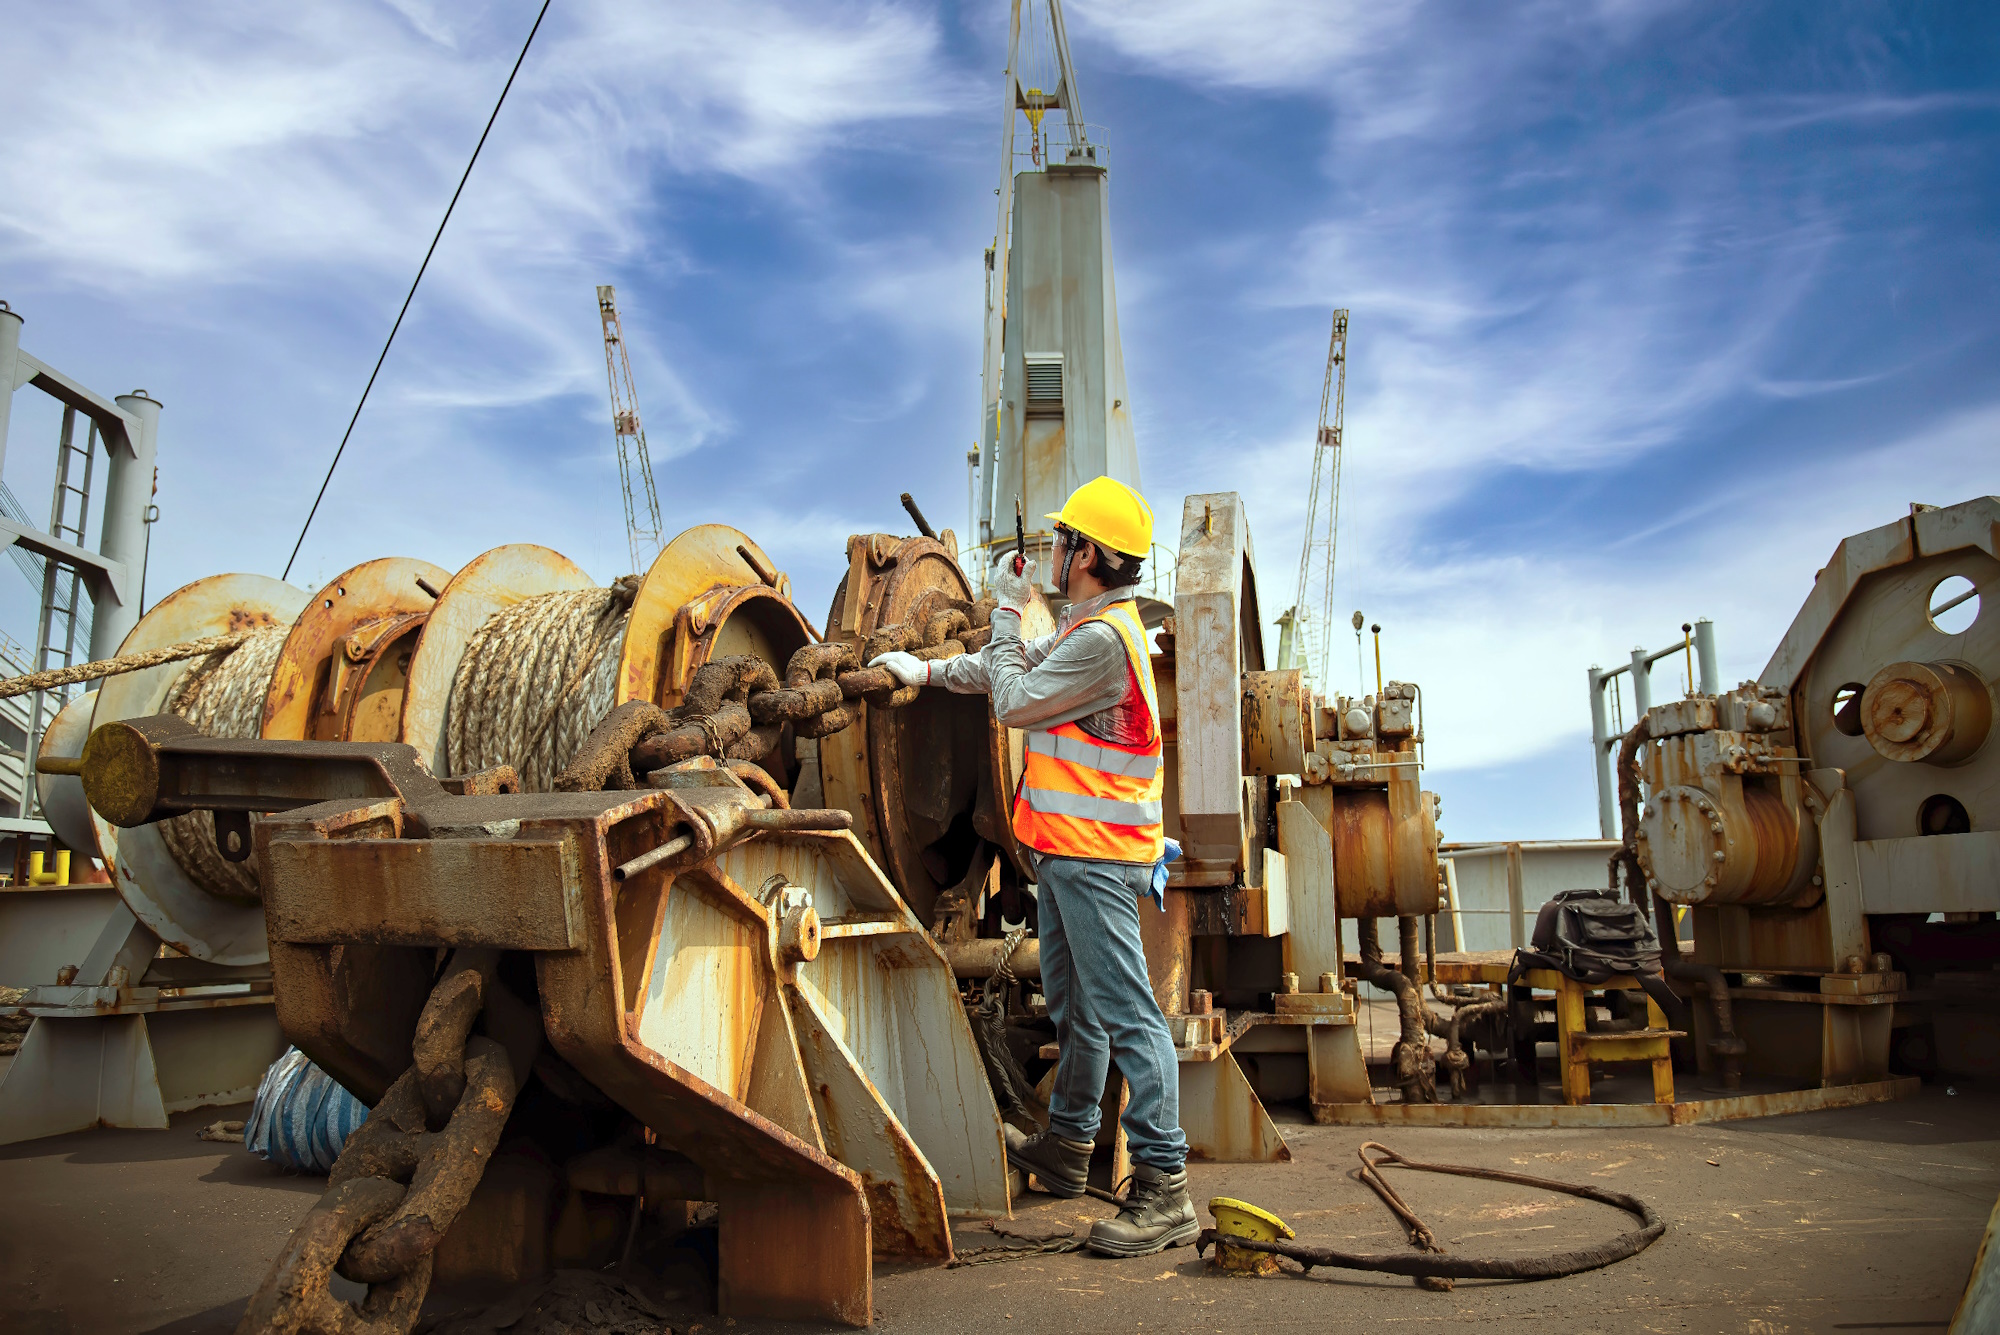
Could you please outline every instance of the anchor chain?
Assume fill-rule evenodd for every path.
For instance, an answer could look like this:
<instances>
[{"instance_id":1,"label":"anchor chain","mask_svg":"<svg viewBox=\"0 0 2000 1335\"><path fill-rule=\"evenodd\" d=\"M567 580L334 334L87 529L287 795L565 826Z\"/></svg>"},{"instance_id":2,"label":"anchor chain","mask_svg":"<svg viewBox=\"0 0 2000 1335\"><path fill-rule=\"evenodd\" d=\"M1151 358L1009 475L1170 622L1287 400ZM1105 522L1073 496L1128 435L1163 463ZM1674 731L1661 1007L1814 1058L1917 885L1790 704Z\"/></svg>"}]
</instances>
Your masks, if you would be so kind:
<instances>
[{"instance_id":1,"label":"anchor chain","mask_svg":"<svg viewBox=\"0 0 2000 1335\"><path fill-rule=\"evenodd\" d=\"M788 661L782 682L769 663L748 655L722 657L697 668L679 706L667 711L645 701L627 701L601 719L554 785L557 791L630 790L640 786L643 774L695 757L760 762L778 745L782 730L789 725L798 738L824 738L850 727L860 716L857 701L882 709L902 708L916 699L920 688L900 685L887 669L865 665L886 652L901 651L932 662L980 650L990 641L995 600L963 601L934 590L919 598L907 619L858 639L830 640L801 647Z\"/></svg>"},{"instance_id":2,"label":"anchor chain","mask_svg":"<svg viewBox=\"0 0 2000 1335\"><path fill-rule=\"evenodd\" d=\"M453 965L433 990L415 1028L412 1065L395 1081L348 1141L329 1175L328 1190L295 1231L246 1309L235 1335L405 1335L413 1329L430 1284L434 1252L472 1195L493 1153L518 1088L510 1059L499 1041L471 1034L492 983L478 967ZM329 1282L333 1273L371 1287L359 1305L334 1296Z\"/></svg>"}]
</instances>

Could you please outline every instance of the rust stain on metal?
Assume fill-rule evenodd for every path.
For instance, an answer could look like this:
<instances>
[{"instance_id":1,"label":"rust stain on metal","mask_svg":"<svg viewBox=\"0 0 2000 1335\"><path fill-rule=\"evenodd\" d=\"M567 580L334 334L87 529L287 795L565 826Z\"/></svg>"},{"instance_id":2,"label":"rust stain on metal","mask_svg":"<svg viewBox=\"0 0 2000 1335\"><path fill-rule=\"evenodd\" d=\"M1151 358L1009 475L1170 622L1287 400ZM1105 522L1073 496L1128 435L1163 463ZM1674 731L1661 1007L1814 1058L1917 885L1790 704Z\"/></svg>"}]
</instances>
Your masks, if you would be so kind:
<instances>
[{"instance_id":1,"label":"rust stain on metal","mask_svg":"<svg viewBox=\"0 0 2000 1335\"><path fill-rule=\"evenodd\" d=\"M407 666L390 657L388 674L379 673L385 632L396 638L420 627L434 603L418 584L419 578L440 589L449 582L450 572L428 562L405 558L386 558L363 563L343 572L308 600L292 627L274 669L263 712L260 736L287 739L349 740L349 727L374 675L374 695L393 689L392 716L385 725L370 718L366 740L394 740L398 729ZM414 639L405 651L414 654Z\"/></svg>"}]
</instances>

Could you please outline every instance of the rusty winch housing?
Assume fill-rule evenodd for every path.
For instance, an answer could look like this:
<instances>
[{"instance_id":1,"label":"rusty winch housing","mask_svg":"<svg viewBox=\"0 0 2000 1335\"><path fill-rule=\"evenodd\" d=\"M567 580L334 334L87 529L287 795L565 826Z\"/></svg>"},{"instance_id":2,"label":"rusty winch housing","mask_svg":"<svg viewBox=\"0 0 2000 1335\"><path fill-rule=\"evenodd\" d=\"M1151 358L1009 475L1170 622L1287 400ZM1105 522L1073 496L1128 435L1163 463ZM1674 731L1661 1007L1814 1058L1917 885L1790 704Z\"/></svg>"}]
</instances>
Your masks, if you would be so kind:
<instances>
[{"instance_id":1,"label":"rusty winch housing","mask_svg":"<svg viewBox=\"0 0 2000 1335\"><path fill-rule=\"evenodd\" d=\"M2000 672L2000 619L1988 605L1951 613L2000 585L2000 498L1981 498L1948 508L1914 506L1909 517L1842 541L1757 682L1654 706L1620 748L1628 799L1627 846L1661 908L1662 940L1673 942L1672 914L1691 917L1693 956L1669 969L1698 986L1710 1004L1695 1011L1698 1059L1709 1070L1733 1046L1746 1073L1838 1086L1884 1080L1893 1070L1990 1074L1999 1037L1990 970L2000 952L2000 766L1990 736ZM1987 984L1931 985L1920 999L1910 988L1941 976Z\"/></svg>"},{"instance_id":2,"label":"rusty winch housing","mask_svg":"<svg viewBox=\"0 0 2000 1335\"><path fill-rule=\"evenodd\" d=\"M1785 693L1750 682L1724 696L1698 696L1657 706L1647 715L1652 741L1641 754L1640 771L1648 796L1637 835L1639 858L1650 888L1675 905L1784 904L1806 909L1824 896L1818 870L1818 832L1810 814Z\"/></svg>"}]
</instances>

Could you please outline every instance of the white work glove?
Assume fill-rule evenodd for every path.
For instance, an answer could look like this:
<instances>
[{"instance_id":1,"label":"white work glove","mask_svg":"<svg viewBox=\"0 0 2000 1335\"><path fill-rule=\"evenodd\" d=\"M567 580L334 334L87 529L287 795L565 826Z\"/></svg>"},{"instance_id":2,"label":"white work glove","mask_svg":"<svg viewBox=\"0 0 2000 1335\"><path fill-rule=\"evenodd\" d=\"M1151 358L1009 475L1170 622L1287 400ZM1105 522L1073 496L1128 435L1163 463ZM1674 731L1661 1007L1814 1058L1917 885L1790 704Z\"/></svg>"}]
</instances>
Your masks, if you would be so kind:
<instances>
[{"instance_id":1,"label":"white work glove","mask_svg":"<svg viewBox=\"0 0 2000 1335\"><path fill-rule=\"evenodd\" d=\"M868 667L884 667L904 686L918 687L929 685L931 663L904 651L891 651L877 657L869 662Z\"/></svg>"},{"instance_id":2,"label":"white work glove","mask_svg":"<svg viewBox=\"0 0 2000 1335\"><path fill-rule=\"evenodd\" d=\"M1016 554L1008 550L997 562L989 582L989 590L997 600L999 608L1020 614L1033 602L1036 566L1032 558L1027 558L1020 573L1015 572Z\"/></svg>"}]
</instances>

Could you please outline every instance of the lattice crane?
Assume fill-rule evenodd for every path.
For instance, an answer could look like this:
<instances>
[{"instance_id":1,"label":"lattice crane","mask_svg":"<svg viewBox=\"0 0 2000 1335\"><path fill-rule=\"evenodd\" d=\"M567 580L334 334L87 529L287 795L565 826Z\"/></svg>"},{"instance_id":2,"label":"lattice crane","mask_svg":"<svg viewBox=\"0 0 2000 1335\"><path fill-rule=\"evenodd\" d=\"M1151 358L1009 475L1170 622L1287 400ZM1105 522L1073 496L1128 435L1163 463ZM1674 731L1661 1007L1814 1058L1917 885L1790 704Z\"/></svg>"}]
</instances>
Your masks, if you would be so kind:
<instances>
[{"instance_id":1,"label":"lattice crane","mask_svg":"<svg viewBox=\"0 0 2000 1335\"><path fill-rule=\"evenodd\" d=\"M597 291L605 345L607 371L629 549L633 572L643 575L662 546L663 524L646 440L638 409L637 398L612 285L599 285ZM635 489L633 472L638 474L639 486Z\"/></svg>"},{"instance_id":2,"label":"lattice crane","mask_svg":"<svg viewBox=\"0 0 2000 1335\"><path fill-rule=\"evenodd\" d=\"M1315 685L1324 692L1330 685L1331 626L1338 525L1346 356L1349 309L1335 310L1314 448L1313 471L1292 628L1301 649L1299 660Z\"/></svg>"}]
</instances>

